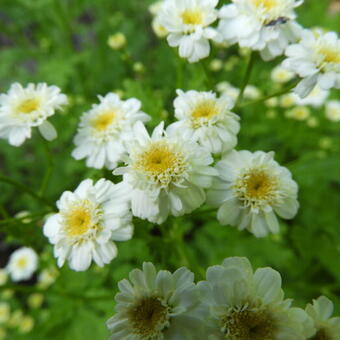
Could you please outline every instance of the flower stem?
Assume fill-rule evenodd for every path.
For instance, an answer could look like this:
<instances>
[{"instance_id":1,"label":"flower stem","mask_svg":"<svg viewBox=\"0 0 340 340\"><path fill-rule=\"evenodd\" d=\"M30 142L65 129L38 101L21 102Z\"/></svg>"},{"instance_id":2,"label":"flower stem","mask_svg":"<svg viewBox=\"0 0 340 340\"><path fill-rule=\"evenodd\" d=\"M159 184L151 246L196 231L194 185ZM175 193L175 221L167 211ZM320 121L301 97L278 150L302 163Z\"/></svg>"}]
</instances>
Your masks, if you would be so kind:
<instances>
[{"instance_id":1,"label":"flower stem","mask_svg":"<svg viewBox=\"0 0 340 340\"><path fill-rule=\"evenodd\" d=\"M48 165L47 163L47 168L40 187L39 194L41 196L43 196L45 192L50 178L53 171L54 164L52 155L47 141L45 140L43 141L44 145L44 149L46 154Z\"/></svg>"},{"instance_id":2,"label":"flower stem","mask_svg":"<svg viewBox=\"0 0 340 340\"><path fill-rule=\"evenodd\" d=\"M26 193L38 201L44 204L45 205L50 207L54 209L54 204L51 202L46 198L36 193L27 186L8 177L0 175L0 182L6 183L12 185L18 189L19 190Z\"/></svg>"},{"instance_id":3,"label":"flower stem","mask_svg":"<svg viewBox=\"0 0 340 340\"><path fill-rule=\"evenodd\" d=\"M249 82L253 69L255 62L256 56L256 52L252 51L249 57L248 63L245 74L243 80L239 95L236 101L236 105L234 106L239 106L243 99L245 89Z\"/></svg>"},{"instance_id":4,"label":"flower stem","mask_svg":"<svg viewBox=\"0 0 340 340\"><path fill-rule=\"evenodd\" d=\"M208 90L212 90L213 88L214 87L209 74L209 71L204 61L202 60L200 63L202 69L205 77L205 83L208 89Z\"/></svg>"},{"instance_id":5,"label":"flower stem","mask_svg":"<svg viewBox=\"0 0 340 340\"><path fill-rule=\"evenodd\" d=\"M243 107L251 105L253 105L264 102L269 99L279 96L280 96L289 92L298 84L299 80L296 80L290 85L286 88L268 95L256 100L247 102L238 106L239 107Z\"/></svg>"}]
</instances>

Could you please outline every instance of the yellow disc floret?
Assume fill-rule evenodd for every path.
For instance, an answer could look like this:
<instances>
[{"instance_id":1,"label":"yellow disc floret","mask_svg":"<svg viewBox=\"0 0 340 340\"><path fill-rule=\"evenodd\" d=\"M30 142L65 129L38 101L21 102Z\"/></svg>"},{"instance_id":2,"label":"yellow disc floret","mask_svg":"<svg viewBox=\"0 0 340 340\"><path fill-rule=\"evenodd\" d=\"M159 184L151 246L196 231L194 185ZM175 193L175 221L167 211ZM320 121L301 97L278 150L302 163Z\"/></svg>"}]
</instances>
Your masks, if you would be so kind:
<instances>
[{"instance_id":1,"label":"yellow disc floret","mask_svg":"<svg viewBox=\"0 0 340 340\"><path fill-rule=\"evenodd\" d=\"M40 101L36 98L30 98L23 100L17 107L17 111L20 113L28 114L33 112L37 110L38 109L40 105Z\"/></svg>"}]
</instances>

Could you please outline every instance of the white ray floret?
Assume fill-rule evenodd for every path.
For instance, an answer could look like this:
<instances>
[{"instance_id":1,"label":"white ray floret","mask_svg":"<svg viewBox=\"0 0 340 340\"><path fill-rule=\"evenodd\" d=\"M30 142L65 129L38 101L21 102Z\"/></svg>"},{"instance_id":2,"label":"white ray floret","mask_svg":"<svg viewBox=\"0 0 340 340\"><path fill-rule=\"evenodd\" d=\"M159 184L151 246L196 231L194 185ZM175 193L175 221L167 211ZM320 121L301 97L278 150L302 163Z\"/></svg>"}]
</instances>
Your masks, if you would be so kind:
<instances>
[{"instance_id":1,"label":"white ray floret","mask_svg":"<svg viewBox=\"0 0 340 340\"><path fill-rule=\"evenodd\" d=\"M108 263L117 256L117 247L113 241L125 241L131 239L133 231L133 227L131 223L131 214L129 209L127 192L123 184L114 184L108 180L102 179L94 184L92 180L88 179L81 182L74 192L65 191L57 203L59 212L49 217L44 226L44 234L54 246L54 254L58 261L59 268L68 260L70 268L76 271L83 271L89 268L92 261L101 266Z\"/></svg>"},{"instance_id":2,"label":"white ray floret","mask_svg":"<svg viewBox=\"0 0 340 340\"><path fill-rule=\"evenodd\" d=\"M0 138L8 139L9 144L16 146L22 145L26 139L31 138L32 127L37 127L44 138L51 141L57 137L57 132L51 123L46 120L51 116L54 115L55 111L67 104L67 96L61 93L59 88L55 86L49 86L44 83L34 84L30 83L26 88L18 83L13 83L6 94L0 94Z\"/></svg>"},{"instance_id":3,"label":"white ray floret","mask_svg":"<svg viewBox=\"0 0 340 340\"><path fill-rule=\"evenodd\" d=\"M163 121L156 127L150 137L142 122L136 122L134 129L135 140L129 144L129 157L126 161L127 167L115 169L114 174L123 174L124 182L129 185L131 193L132 212L136 216L157 223L163 223L169 215L179 216L192 211L204 203L206 197L204 189L211 185L213 176L217 174L216 170L209 166L214 161L210 153L193 141L185 138L176 133L165 133Z\"/></svg>"},{"instance_id":4,"label":"white ray floret","mask_svg":"<svg viewBox=\"0 0 340 340\"><path fill-rule=\"evenodd\" d=\"M200 314L196 308L199 302L199 299L194 281L194 277L193 273L183 267L178 269L173 273L163 270L157 272L152 263L143 263L143 270L135 269L129 273L129 280L125 279L118 283L119 291L115 297L116 303L116 312L114 316L107 321L107 325L111 332L110 340L122 340L120 339L133 340L162 339L167 340L176 339L189 340L194 338L199 339L201 334L202 323L199 318Z\"/></svg>"},{"instance_id":5,"label":"white ray floret","mask_svg":"<svg viewBox=\"0 0 340 340\"><path fill-rule=\"evenodd\" d=\"M340 41L337 34L334 32L323 33L319 32L315 32L308 30L304 30L300 42L287 47L286 52L287 59L282 63L285 67L299 75L302 79L295 89L295 92L302 98L306 97L313 89L318 84L322 90L328 90L332 88L340 89Z\"/></svg>"},{"instance_id":6,"label":"white ray floret","mask_svg":"<svg viewBox=\"0 0 340 340\"><path fill-rule=\"evenodd\" d=\"M6 270L13 281L17 281L26 280L30 279L36 270L38 266L38 257L35 251L31 248L24 247L18 249L11 254L9 261L6 267Z\"/></svg>"},{"instance_id":7,"label":"white ray floret","mask_svg":"<svg viewBox=\"0 0 340 340\"><path fill-rule=\"evenodd\" d=\"M170 125L167 130L174 133L178 132L188 139L192 139L199 142L201 146L206 148L213 153L219 153L230 150L236 146L237 142L237 135L240 129L239 116L230 111L234 105L234 100L227 95L217 98L215 93L211 92L200 92L192 90L187 92L181 90L177 90L178 97L174 100L175 114L178 121Z\"/></svg>"},{"instance_id":8,"label":"white ray floret","mask_svg":"<svg viewBox=\"0 0 340 340\"><path fill-rule=\"evenodd\" d=\"M254 272L247 258L233 257L224 260L223 264L208 268L205 281L199 282L198 286L207 315L206 320L211 329L209 333L216 340L288 340L305 340L314 332L313 323L304 310L291 307L291 299L284 299L284 294L281 288L281 277L279 273L271 268L259 268Z\"/></svg>"},{"instance_id":9,"label":"white ray floret","mask_svg":"<svg viewBox=\"0 0 340 340\"><path fill-rule=\"evenodd\" d=\"M247 229L258 237L266 236L269 232L276 233L279 231L279 225L276 214L285 219L291 219L296 215L299 205L297 199L298 186L292 178L291 174L288 169L281 166L273 159L273 152L267 153L260 151L252 153L248 151L236 151L234 150L223 157L216 167L219 173L219 177L214 182L212 187L208 192L208 201L211 205L219 207L217 218L221 224L236 226L241 230Z\"/></svg>"},{"instance_id":10,"label":"white ray floret","mask_svg":"<svg viewBox=\"0 0 340 340\"><path fill-rule=\"evenodd\" d=\"M306 311L313 320L314 324L316 330L314 335L310 338L313 340L340 340L340 317L332 317L334 306L331 300L323 296L322 296L315 300L314 299L312 304L307 304Z\"/></svg>"},{"instance_id":11,"label":"white ray floret","mask_svg":"<svg viewBox=\"0 0 340 340\"><path fill-rule=\"evenodd\" d=\"M292 0L232 0L232 4L226 5L222 7L219 14L220 20L218 29L225 40L229 43L238 43L242 47L246 47L260 51L263 59L268 60L278 56L282 55L289 43L297 41L301 31L299 26L295 21L296 15L293 9L302 4L303 0L298 1Z\"/></svg>"},{"instance_id":12,"label":"white ray floret","mask_svg":"<svg viewBox=\"0 0 340 340\"><path fill-rule=\"evenodd\" d=\"M141 110L141 102L134 98L129 99L125 101L121 100L117 94L110 93L103 97L99 95L100 103L93 105L92 109L84 114L79 125L78 132L74 139L76 146L71 155L76 159L81 159L86 158L86 164L88 167L101 168L106 167L110 169L115 168L122 157L126 152L125 143L131 136L132 127L135 122L139 120L145 122L151 118Z\"/></svg>"},{"instance_id":13,"label":"white ray floret","mask_svg":"<svg viewBox=\"0 0 340 340\"><path fill-rule=\"evenodd\" d=\"M215 29L209 26L217 19L217 12L216 7L219 0L165 0L158 16L158 23L167 30L168 35L167 39L170 46L175 47L179 47L179 54L182 58L186 58L191 62L196 62L210 55L210 45L209 40L217 38L217 33Z\"/></svg>"}]
</instances>

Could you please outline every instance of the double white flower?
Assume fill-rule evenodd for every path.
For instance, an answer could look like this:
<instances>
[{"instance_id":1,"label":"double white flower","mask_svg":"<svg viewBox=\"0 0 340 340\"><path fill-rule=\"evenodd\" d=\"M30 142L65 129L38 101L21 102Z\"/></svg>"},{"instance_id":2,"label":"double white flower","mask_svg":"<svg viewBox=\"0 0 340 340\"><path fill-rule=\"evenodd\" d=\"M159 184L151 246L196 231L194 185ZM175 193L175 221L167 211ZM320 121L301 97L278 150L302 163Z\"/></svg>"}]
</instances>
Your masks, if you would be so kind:
<instances>
[{"instance_id":1,"label":"double white flower","mask_svg":"<svg viewBox=\"0 0 340 340\"><path fill-rule=\"evenodd\" d=\"M270 232L277 233L279 230L279 225L276 214L283 218L290 219L296 215L299 205L297 199L298 186L291 176L289 170L279 165L273 158L273 152L267 153L260 151L253 153L246 151L236 151L234 150L225 156L216 166L220 176L215 180L212 187L208 192L208 203L214 206L219 206L217 217L221 224L228 224L238 227L240 230L247 229L259 238L265 236Z\"/></svg>"},{"instance_id":2,"label":"double white flower","mask_svg":"<svg viewBox=\"0 0 340 340\"><path fill-rule=\"evenodd\" d=\"M179 216L192 211L204 203L206 197L204 189L210 187L213 176L217 175L216 170L209 166L214 160L208 151L192 141L184 138L177 133L165 133L163 121L156 127L150 137L142 122L137 122L134 127L134 140L128 145L129 153L126 167L116 169L113 174L123 174L124 183L129 184L133 215L159 224L165 221L169 214Z\"/></svg>"},{"instance_id":3,"label":"double white flower","mask_svg":"<svg viewBox=\"0 0 340 340\"><path fill-rule=\"evenodd\" d=\"M134 98L129 99L125 101L120 100L119 95L110 93L103 97L99 96L100 103L93 105L92 109L84 114L81 119L77 134L74 139L76 146L71 155L76 159L81 159L86 158L86 166L100 169L104 167L111 169L115 168L126 151L125 147L125 143L131 136L132 127L135 122L139 120L145 122L151 118L141 110L141 102Z\"/></svg>"},{"instance_id":4,"label":"double white flower","mask_svg":"<svg viewBox=\"0 0 340 340\"><path fill-rule=\"evenodd\" d=\"M31 248L24 247L18 249L11 254L9 261L6 267L6 270L9 274L12 280L15 281L27 280L31 278L33 274L36 270L38 266L38 257L35 251Z\"/></svg>"},{"instance_id":5,"label":"double white flower","mask_svg":"<svg viewBox=\"0 0 340 340\"><path fill-rule=\"evenodd\" d=\"M194 281L194 274L184 267L180 268L173 273L168 271L162 270L157 273L153 263L143 263L143 270L135 269L129 273L129 280L124 279L118 283L119 291L115 298L116 302L116 313L112 318L107 321L107 325L111 332L110 340L119 340L124 339L129 340L166 339L164 340L179 339L199 339L203 325L199 318L199 312L196 308L199 303L197 291Z\"/></svg>"},{"instance_id":6,"label":"double white flower","mask_svg":"<svg viewBox=\"0 0 340 340\"><path fill-rule=\"evenodd\" d=\"M281 277L279 273L271 268L260 268L253 272L252 266L246 258L234 257L223 260L223 264L208 268L205 281L199 282L198 287L201 293L202 302L206 307L204 308L207 314L206 319L211 324L209 333L212 339L244 340L248 339L257 340L271 339L280 340L303 340L312 335L314 330L312 321L304 310L291 307L291 300L284 299L284 294L281 288Z\"/></svg>"},{"instance_id":7,"label":"double white flower","mask_svg":"<svg viewBox=\"0 0 340 340\"><path fill-rule=\"evenodd\" d=\"M192 90L187 92L181 90L177 90L178 97L174 100L175 114L178 121L170 125L167 130L175 133L176 131L181 134L187 139L198 141L200 145L206 148L213 153L219 153L230 150L236 146L237 142L237 135L240 129L239 116L230 111L234 105L234 100L227 95L217 98L215 93L211 92L200 92Z\"/></svg>"},{"instance_id":8,"label":"double white flower","mask_svg":"<svg viewBox=\"0 0 340 340\"><path fill-rule=\"evenodd\" d=\"M220 20L218 30L228 43L238 43L242 47L246 47L260 51L262 58L266 60L282 55L289 43L297 41L301 30L299 26L295 21L296 15L294 12L294 8L302 4L303 0L298 1L292 0L232 0L232 4L223 6L219 13Z\"/></svg>"},{"instance_id":9,"label":"double white flower","mask_svg":"<svg viewBox=\"0 0 340 340\"><path fill-rule=\"evenodd\" d=\"M43 82L36 85L31 83L25 88L18 83L14 83L10 88L7 94L0 95L0 138L8 139L9 143L14 146L20 146L27 139L31 137L31 131L32 127L38 127L40 132L45 139L52 140L56 138L57 133L52 124L47 121L50 116L54 115L55 111L67 103L67 97L60 93L60 89L55 86L49 86Z\"/></svg>"},{"instance_id":10,"label":"double white flower","mask_svg":"<svg viewBox=\"0 0 340 340\"><path fill-rule=\"evenodd\" d=\"M294 91L301 97L305 97L312 91L316 84L318 84L322 90L327 90L334 88L340 89L340 40L335 32L324 33L320 32L315 32L308 30L303 30L302 37L298 44L293 44L286 49L286 54L288 58L283 63L284 67L298 74L302 79Z\"/></svg>"},{"instance_id":11,"label":"double white flower","mask_svg":"<svg viewBox=\"0 0 340 340\"><path fill-rule=\"evenodd\" d=\"M61 267L67 259L69 262L70 268L76 271L83 271L89 268L92 260L99 266L109 263L117 254L117 248L113 241L123 241L131 239L133 231L133 227L131 223L131 214L129 208L127 191L122 183L116 185L107 180L103 179L94 184L92 180L88 179L81 182L78 187L74 192L65 191L56 205L60 212L49 217L44 226L44 234L54 246L54 254L58 261L58 266Z\"/></svg>"},{"instance_id":12,"label":"double white flower","mask_svg":"<svg viewBox=\"0 0 340 340\"><path fill-rule=\"evenodd\" d=\"M189 60L189 62L196 62L208 56L210 52L210 47L209 40L216 38L217 34L215 29L209 27L217 18L217 7L218 0L165 0L158 15L158 23L165 28L168 33L167 39L170 46L175 47L179 47L179 55Z\"/></svg>"}]
</instances>

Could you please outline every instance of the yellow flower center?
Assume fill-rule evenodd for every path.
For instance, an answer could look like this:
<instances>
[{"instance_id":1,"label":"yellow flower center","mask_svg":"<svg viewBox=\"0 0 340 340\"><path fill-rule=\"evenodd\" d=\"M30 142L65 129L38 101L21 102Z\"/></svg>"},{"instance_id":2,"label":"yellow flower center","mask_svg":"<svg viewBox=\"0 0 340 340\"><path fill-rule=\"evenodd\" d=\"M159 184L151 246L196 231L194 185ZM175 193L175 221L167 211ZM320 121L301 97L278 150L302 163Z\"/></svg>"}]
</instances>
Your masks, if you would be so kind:
<instances>
[{"instance_id":1,"label":"yellow flower center","mask_svg":"<svg viewBox=\"0 0 340 340\"><path fill-rule=\"evenodd\" d=\"M21 269L24 269L27 265L27 258L23 257L22 257L18 259L16 263L17 267Z\"/></svg>"},{"instance_id":2,"label":"yellow flower center","mask_svg":"<svg viewBox=\"0 0 340 340\"><path fill-rule=\"evenodd\" d=\"M40 101L36 98L28 98L30 99L26 99L20 103L17 107L17 111L21 113L29 114L30 113L37 110L38 109L40 105Z\"/></svg>"},{"instance_id":3,"label":"yellow flower center","mask_svg":"<svg viewBox=\"0 0 340 340\"><path fill-rule=\"evenodd\" d=\"M211 100L206 100L197 104L197 105L192 112L191 115L192 124L194 128L198 128L202 126L202 125L206 125L210 119L211 119L219 113L219 109L215 101Z\"/></svg>"},{"instance_id":4,"label":"yellow flower center","mask_svg":"<svg viewBox=\"0 0 340 340\"><path fill-rule=\"evenodd\" d=\"M261 168L257 169L251 169L243 174L238 178L234 187L237 195L241 201L243 201L246 206L256 206L261 205L261 203L269 204L273 204L278 197L277 191L278 183L277 179L266 170Z\"/></svg>"},{"instance_id":5,"label":"yellow flower center","mask_svg":"<svg viewBox=\"0 0 340 340\"><path fill-rule=\"evenodd\" d=\"M89 206L89 202L85 201L84 204L79 204L72 208L66 213L64 215L64 226L66 234L71 237L75 237L84 235L92 226L93 228L92 214Z\"/></svg>"},{"instance_id":6,"label":"yellow flower center","mask_svg":"<svg viewBox=\"0 0 340 340\"><path fill-rule=\"evenodd\" d=\"M158 338L157 335L160 335L163 330L168 324L168 312L169 308L163 304L159 298L155 297L148 297L141 300L129 313L129 319L132 325L134 334L140 335L144 339Z\"/></svg>"},{"instance_id":7,"label":"yellow flower center","mask_svg":"<svg viewBox=\"0 0 340 340\"><path fill-rule=\"evenodd\" d=\"M91 121L91 125L95 130L100 131L104 131L112 124L116 117L116 113L113 111L107 111L100 114Z\"/></svg>"},{"instance_id":8,"label":"yellow flower center","mask_svg":"<svg viewBox=\"0 0 340 340\"><path fill-rule=\"evenodd\" d=\"M158 141L151 144L148 149L140 154L135 162L134 167L145 174L155 182L163 186L168 186L172 181L176 181L181 174L185 171L186 167L185 159L182 153L175 149L175 146L165 141Z\"/></svg>"},{"instance_id":9,"label":"yellow flower center","mask_svg":"<svg viewBox=\"0 0 340 340\"><path fill-rule=\"evenodd\" d=\"M267 311L259 310L244 309L240 310L235 310L225 316L222 320L222 324L224 333L228 336L228 339L237 340L272 340L276 339L276 326L274 321L271 315Z\"/></svg>"},{"instance_id":10,"label":"yellow flower center","mask_svg":"<svg viewBox=\"0 0 340 340\"><path fill-rule=\"evenodd\" d=\"M328 63L336 63L336 64L340 63L340 49L336 49L331 47L332 46L323 46L319 49L319 53L323 56L323 62Z\"/></svg>"},{"instance_id":11,"label":"yellow flower center","mask_svg":"<svg viewBox=\"0 0 340 340\"><path fill-rule=\"evenodd\" d=\"M252 0L253 4L257 7L262 7L268 11L269 11L278 6L278 1L276 0Z\"/></svg>"},{"instance_id":12,"label":"yellow flower center","mask_svg":"<svg viewBox=\"0 0 340 340\"><path fill-rule=\"evenodd\" d=\"M203 22L203 14L201 10L197 9L190 9L186 10L181 13L181 17L183 21L184 24L189 25L201 25Z\"/></svg>"}]
</instances>

